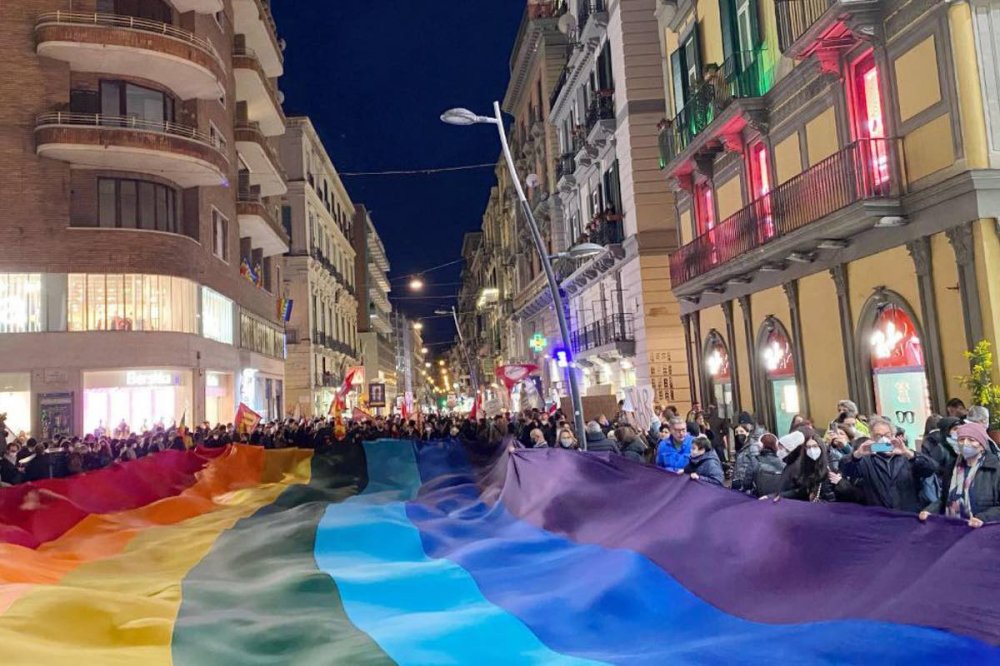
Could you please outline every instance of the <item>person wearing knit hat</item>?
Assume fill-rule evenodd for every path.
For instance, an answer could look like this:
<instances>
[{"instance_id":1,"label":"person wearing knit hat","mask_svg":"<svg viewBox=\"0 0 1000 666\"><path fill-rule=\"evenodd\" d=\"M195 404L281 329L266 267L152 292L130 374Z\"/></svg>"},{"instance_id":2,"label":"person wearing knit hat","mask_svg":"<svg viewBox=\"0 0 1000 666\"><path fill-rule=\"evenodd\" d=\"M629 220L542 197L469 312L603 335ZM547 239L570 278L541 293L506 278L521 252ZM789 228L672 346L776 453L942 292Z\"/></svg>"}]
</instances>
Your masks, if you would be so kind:
<instances>
[{"instance_id":1,"label":"person wearing knit hat","mask_svg":"<svg viewBox=\"0 0 1000 666\"><path fill-rule=\"evenodd\" d=\"M807 439L802 430L796 430L778 439L778 447L777 454L780 459L787 462L788 456L797 450Z\"/></svg>"},{"instance_id":2,"label":"person wearing knit hat","mask_svg":"<svg viewBox=\"0 0 1000 666\"><path fill-rule=\"evenodd\" d=\"M943 513L946 517L964 519L970 527L977 528L988 522L1000 522L1000 459L992 450L989 437L985 427L979 423L969 422L957 427L958 458L947 476L943 488L947 489L946 496L926 508L920 515L921 520L926 520L930 513Z\"/></svg>"}]
</instances>

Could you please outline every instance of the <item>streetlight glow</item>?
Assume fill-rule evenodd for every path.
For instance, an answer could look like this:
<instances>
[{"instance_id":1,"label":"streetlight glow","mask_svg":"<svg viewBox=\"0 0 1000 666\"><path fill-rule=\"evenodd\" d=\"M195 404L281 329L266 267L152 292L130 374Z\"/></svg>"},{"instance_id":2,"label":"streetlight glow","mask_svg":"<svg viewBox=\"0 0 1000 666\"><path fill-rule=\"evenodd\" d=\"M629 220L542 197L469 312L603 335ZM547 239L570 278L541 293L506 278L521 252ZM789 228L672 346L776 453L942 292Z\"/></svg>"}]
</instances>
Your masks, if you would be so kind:
<instances>
[{"instance_id":1,"label":"streetlight glow","mask_svg":"<svg viewBox=\"0 0 1000 666\"><path fill-rule=\"evenodd\" d=\"M414 330L421 331L423 328L423 324L420 322L415 322L413 325Z\"/></svg>"},{"instance_id":2,"label":"streetlight glow","mask_svg":"<svg viewBox=\"0 0 1000 666\"><path fill-rule=\"evenodd\" d=\"M428 352L429 351L427 347L422 347L421 350L420 349L422 355L426 355Z\"/></svg>"},{"instance_id":3,"label":"streetlight glow","mask_svg":"<svg viewBox=\"0 0 1000 666\"><path fill-rule=\"evenodd\" d=\"M424 288L425 284L421 278L417 277L413 277L409 283L409 288L413 291L420 291Z\"/></svg>"}]
</instances>

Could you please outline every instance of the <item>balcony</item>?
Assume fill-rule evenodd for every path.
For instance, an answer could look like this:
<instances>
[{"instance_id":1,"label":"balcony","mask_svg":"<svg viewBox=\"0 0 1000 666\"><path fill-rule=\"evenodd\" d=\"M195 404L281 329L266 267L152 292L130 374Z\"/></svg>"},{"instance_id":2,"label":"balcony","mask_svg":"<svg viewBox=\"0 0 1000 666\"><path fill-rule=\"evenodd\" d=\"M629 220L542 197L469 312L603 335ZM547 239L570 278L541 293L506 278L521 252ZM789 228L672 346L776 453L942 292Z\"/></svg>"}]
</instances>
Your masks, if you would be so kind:
<instances>
[{"instance_id":1,"label":"balcony","mask_svg":"<svg viewBox=\"0 0 1000 666\"><path fill-rule=\"evenodd\" d=\"M780 46L783 53L795 59L804 59L815 53L826 70L839 73L839 56L859 43L860 36L876 34L881 24L883 0L775 0L775 12Z\"/></svg>"},{"instance_id":2,"label":"balcony","mask_svg":"<svg viewBox=\"0 0 1000 666\"><path fill-rule=\"evenodd\" d=\"M263 70L268 78L277 78L283 74L283 46L277 35L277 28L271 12L268 0L234 0L233 5L235 33L244 35L247 47L257 53Z\"/></svg>"},{"instance_id":3,"label":"balcony","mask_svg":"<svg viewBox=\"0 0 1000 666\"><path fill-rule=\"evenodd\" d=\"M269 137L283 135L286 130L286 121L280 96L273 82L268 76L256 51L243 47L235 47L233 53L233 65L236 84L236 98L238 102L245 102L247 108L246 120L257 124L264 135Z\"/></svg>"},{"instance_id":4,"label":"balcony","mask_svg":"<svg viewBox=\"0 0 1000 666\"><path fill-rule=\"evenodd\" d=\"M528 2L527 7L528 19L533 20L555 18L557 14L556 0L539 0L535 2Z\"/></svg>"},{"instance_id":5,"label":"balcony","mask_svg":"<svg viewBox=\"0 0 1000 666\"><path fill-rule=\"evenodd\" d=\"M576 170L575 153L566 153L559 157L556 163L556 171L557 187L563 191L569 191L576 183L574 176Z\"/></svg>"},{"instance_id":6,"label":"balcony","mask_svg":"<svg viewBox=\"0 0 1000 666\"><path fill-rule=\"evenodd\" d=\"M250 238L253 246L260 249L265 257L283 254L289 251L289 240L285 231L278 222L273 210L262 199L260 190L257 186L247 188L240 188L237 199L237 211L241 238Z\"/></svg>"},{"instance_id":7,"label":"balcony","mask_svg":"<svg viewBox=\"0 0 1000 666\"><path fill-rule=\"evenodd\" d=\"M191 127L175 123L143 120L133 116L126 117L91 114L52 112L37 117L35 131L36 151L39 156L64 161L81 168L127 171L164 177L183 188L203 186L209 187L227 184L228 160L217 140Z\"/></svg>"},{"instance_id":8,"label":"balcony","mask_svg":"<svg viewBox=\"0 0 1000 666\"><path fill-rule=\"evenodd\" d=\"M696 160L703 155L713 156L724 149L739 151L743 149L742 130L749 125L762 130L766 127L766 107L763 97L773 85L773 72L765 51L735 53L724 62L722 68L706 76L706 80L692 92L685 105L674 118L661 124L659 142L662 164L670 176L687 174L693 171Z\"/></svg>"},{"instance_id":9,"label":"balcony","mask_svg":"<svg viewBox=\"0 0 1000 666\"><path fill-rule=\"evenodd\" d=\"M270 142L260 129L259 125L255 123L238 123L235 127L235 139L237 149L249 172L249 185L260 187L261 196L266 197L283 195L288 191L284 171L281 166L276 152Z\"/></svg>"},{"instance_id":10,"label":"balcony","mask_svg":"<svg viewBox=\"0 0 1000 666\"><path fill-rule=\"evenodd\" d=\"M782 270L790 257L807 262L812 260L812 254L823 241L847 241L862 231L873 228L881 218L901 215L900 197L904 181L898 165L902 164L898 142L888 139L867 139L856 142L774 189L673 253L670 259L670 275L674 291L697 279L699 289L735 278L744 278L765 266L770 270Z\"/></svg>"},{"instance_id":11,"label":"balcony","mask_svg":"<svg viewBox=\"0 0 1000 666\"><path fill-rule=\"evenodd\" d=\"M594 355L606 356L610 359L615 358L621 358L635 355L634 317L632 314L618 313L571 332L571 343L574 353L579 354L590 352Z\"/></svg>"},{"instance_id":12,"label":"balcony","mask_svg":"<svg viewBox=\"0 0 1000 666\"><path fill-rule=\"evenodd\" d=\"M598 46L601 39L605 33L609 22L608 6L608 0L583 0L580 4L579 15L577 19L580 42L586 45Z\"/></svg>"},{"instance_id":13,"label":"balcony","mask_svg":"<svg viewBox=\"0 0 1000 666\"><path fill-rule=\"evenodd\" d=\"M224 5L223 0L169 0L179 13L185 13L191 11L203 14L214 14L224 10Z\"/></svg>"},{"instance_id":14,"label":"balcony","mask_svg":"<svg viewBox=\"0 0 1000 666\"><path fill-rule=\"evenodd\" d=\"M219 99L225 92L226 70L218 54L210 42L188 31L162 22L112 14L55 11L43 14L37 19L35 30L37 55L69 63L71 70L140 78L156 81L169 89L182 99Z\"/></svg>"},{"instance_id":15,"label":"balcony","mask_svg":"<svg viewBox=\"0 0 1000 666\"><path fill-rule=\"evenodd\" d=\"M598 91L596 96L591 102L586 115L587 142L592 145L603 146L607 140L614 136L616 128L614 89Z\"/></svg>"}]
</instances>

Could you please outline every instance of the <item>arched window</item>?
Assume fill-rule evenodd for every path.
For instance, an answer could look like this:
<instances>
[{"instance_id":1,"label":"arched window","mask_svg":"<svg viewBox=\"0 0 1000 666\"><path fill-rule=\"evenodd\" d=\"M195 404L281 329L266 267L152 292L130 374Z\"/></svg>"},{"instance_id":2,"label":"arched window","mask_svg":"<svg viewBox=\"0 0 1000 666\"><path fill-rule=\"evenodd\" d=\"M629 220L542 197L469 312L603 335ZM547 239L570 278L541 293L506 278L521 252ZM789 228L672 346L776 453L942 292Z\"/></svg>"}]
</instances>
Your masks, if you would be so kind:
<instances>
[{"instance_id":1,"label":"arched window","mask_svg":"<svg viewBox=\"0 0 1000 666\"><path fill-rule=\"evenodd\" d=\"M714 404L718 407L718 413L720 417L733 419L734 415L734 399L732 373L730 365L730 356L725 340L717 330L712 329L708 334L704 347L703 356L703 364L709 390L709 398L705 400L705 405Z\"/></svg>"},{"instance_id":2,"label":"arched window","mask_svg":"<svg viewBox=\"0 0 1000 666\"><path fill-rule=\"evenodd\" d=\"M864 306L859 320L858 341L861 375L868 401L876 413L884 416L896 426L905 430L911 447L916 447L923 435L925 422L931 411L923 338L916 314L903 297L894 292L882 289L877 291Z\"/></svg>"},{"instance_id":3,"label":"arched window","mask_svg":"<svg viewBox=\"0 0 1000 666\"><path fill-rule=\"evenodd\" d=\"M757 366L759 384L764 390L763 396L769 423L774 425L776 435L780 436L789 432L792 420L799 412L800 408L797 374L791 339L785 326L776 317L770 316L764 320L757 337Z\"/></svg>"}]
</instances>

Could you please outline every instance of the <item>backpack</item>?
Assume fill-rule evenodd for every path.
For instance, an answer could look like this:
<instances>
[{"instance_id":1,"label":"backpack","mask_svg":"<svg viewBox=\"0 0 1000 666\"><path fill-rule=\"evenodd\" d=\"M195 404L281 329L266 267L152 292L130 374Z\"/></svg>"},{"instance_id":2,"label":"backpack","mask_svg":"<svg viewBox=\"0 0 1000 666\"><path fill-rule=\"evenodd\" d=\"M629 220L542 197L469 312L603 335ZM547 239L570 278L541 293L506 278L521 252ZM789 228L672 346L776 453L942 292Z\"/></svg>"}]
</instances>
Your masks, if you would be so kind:
<instances>
[{"instance_id":1,"label":"backpack","mask_svg":"<svg viewBox=\"0 0 1000 666\"><path fill-rule=\"evenodd\" d=\"M758 497L762 497L766 495L772 495L780 492L782 483L782 473L761 467L756 470L753 481L754 485L754 494Z\"/></svg>"}]
</instances>

